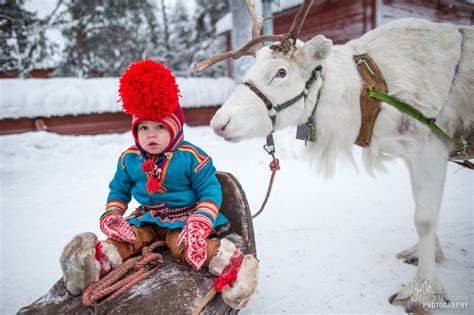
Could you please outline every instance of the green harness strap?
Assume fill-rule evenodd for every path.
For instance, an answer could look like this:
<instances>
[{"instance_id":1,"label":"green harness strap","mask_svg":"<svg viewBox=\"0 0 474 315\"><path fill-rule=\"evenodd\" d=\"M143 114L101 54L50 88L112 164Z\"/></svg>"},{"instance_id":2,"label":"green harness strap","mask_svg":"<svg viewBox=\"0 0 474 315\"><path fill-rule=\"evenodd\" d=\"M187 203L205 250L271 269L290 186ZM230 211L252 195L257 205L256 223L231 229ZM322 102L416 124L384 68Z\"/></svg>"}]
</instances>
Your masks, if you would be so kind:
<instances>
[{"instance_id":1,"label":"green harness strap","mask_svg":"<svg viewBox=\"0 0 474 315\"><path fill-rule=\"evenodd\" d=\"M437 134L442 137L448 140L459 147L462 153L467 156L466 150L469 147L466 141L462 138L458 139L454 138L449 135L435 123L435 118L428 118L419 111L406 103L392 96L382 92L373 90L368 90L368 96L376 99L391 105L403 112L414 118L427 126Z\"/></svg>"}]
</instances>

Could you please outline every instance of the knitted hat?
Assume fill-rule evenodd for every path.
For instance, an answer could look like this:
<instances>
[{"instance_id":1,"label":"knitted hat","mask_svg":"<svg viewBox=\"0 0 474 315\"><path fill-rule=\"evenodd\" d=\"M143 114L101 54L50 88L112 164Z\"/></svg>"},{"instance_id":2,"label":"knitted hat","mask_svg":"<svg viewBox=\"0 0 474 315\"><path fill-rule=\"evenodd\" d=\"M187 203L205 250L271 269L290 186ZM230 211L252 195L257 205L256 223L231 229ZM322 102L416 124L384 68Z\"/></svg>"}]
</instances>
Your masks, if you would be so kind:
<instances>
[{"instance_id":1,"label":"knitted hat","mask_svg":"<svg viewBox=\"0 0 474 315\"><path fill-rule=\"evenodd\" d=\"M152 60L148 59L131 64L120 79L119 93L124 111L133 116L132 123L132 132L138 147L143 150L138 140L137 133L137 126L140 121L148 120L161 123L167 127L171 134L171 142L163 152L172 151L182 137L182 130L184 123L184 114L179 104L179 88L171 71L166 66Z\"/></svg>"}]
</instances>

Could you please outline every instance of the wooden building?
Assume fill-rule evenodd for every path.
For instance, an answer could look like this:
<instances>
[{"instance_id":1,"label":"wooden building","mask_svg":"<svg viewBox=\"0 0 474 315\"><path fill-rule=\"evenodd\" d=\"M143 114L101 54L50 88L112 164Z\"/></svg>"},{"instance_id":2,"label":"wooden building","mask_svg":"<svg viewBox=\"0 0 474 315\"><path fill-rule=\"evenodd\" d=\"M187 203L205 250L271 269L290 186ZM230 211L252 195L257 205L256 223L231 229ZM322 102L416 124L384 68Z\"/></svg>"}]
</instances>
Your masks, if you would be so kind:
<instances>
[{"instance_id":1,"label":"wooden building","mask_svg":"<svg viewBox=\"0 0 474 315\"><path fill-rule=\"evenodd\" d=\"M46 117L4 119L0 119L0 135L12 134L19 133L44 130L60 134L69 135L88 135L125 132L130 130L131 124L131 116L121 112L113 113L89 114ZM207 125L217 110L220 106L216 104L215 106L211 106L191 108L182 108L185 115L185 123L190 126Z\"/></svg>"},{"instance_id":2,"label":"wooden building","mask_svg":"<svg viewBox=\"0 0 474 315\"><path fill-rule=\"evenodd\" d=\"M368 31L393 20L406 17L422 18L437 22L446 22L461 25L472 25L474 20L474 1L438 0L315 0L302 27L299 38L305 41L310 39L319 34L323 35L330 39L336 44L343 44L352 39L358 38ZM279 34L288 32L300 5L304 0L279 0L280 5L272 4L273 8L274 33ZM230 36L232 22L226 21L228 25L221 27L221 34L226 37L228 50L233 50ZM228 73L232 78L232 62L227 63Z\"/></svg>"},{"instance_id":3,"label":"wooden building","mask_svg":"<svg viewBox=\"0 0 474 315\"><path fill-rule=\"evenodd\" d=\"M30 72L30 77L33 78L50 78L55 69L53 68L47 68L45 69L35 69L31 71ZM17 78L20 74L20 72L16 71L0 71L0 79Z\"/></svg>"},{"instance_id":4,"label":"wooden building","mask_svg":"<svg viewBox=\"0 0 474 315\"><path fill-rule=\"evenodd\" d=\"M400 18L409 17L422 18L437 22L447 22L462 25L472 25L473 21L474 5L466 1L441 0L328 0L316 1L310 10L301 31L300 36L301 40L307 40L319 34L323 35L333 40L334 44L343 44L352 39L357 38L374 28ZM274 19L274 34L283 33L288 31L299 7L297 7L275 14Z\"/></svg>"}]
</instances>

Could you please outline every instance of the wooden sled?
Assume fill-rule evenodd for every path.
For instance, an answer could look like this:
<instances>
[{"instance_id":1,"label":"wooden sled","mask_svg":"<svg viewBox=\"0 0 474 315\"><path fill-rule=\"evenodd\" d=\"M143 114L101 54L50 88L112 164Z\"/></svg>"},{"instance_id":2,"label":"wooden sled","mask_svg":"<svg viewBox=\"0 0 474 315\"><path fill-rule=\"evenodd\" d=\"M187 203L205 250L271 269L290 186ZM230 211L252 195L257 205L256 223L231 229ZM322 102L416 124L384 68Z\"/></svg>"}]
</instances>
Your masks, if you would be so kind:
<instances>
[{"instance_id":1,"label":"wooden sled","mask_svg":"<svg viewBox=\"0 0 474 315\"><path fill-rule=\"evenodd\" d=\"M198 271L194 270L187 264L175 261L168 249L162 247L157 250L163 255L164 261L156 273L109 302L100 302L94 307L87 307L82 304L82 296L73 297L66 289L62 279L56 282L49 292L31 304L20 309L18 314L192 314L204 298L213 287L214 277L206 269ZM251 214L245 194L236 178L229 173L218 172L217 176L222 186L223 200L220 211L229 219L230 224L218 229L215 236L219 238L228 238L234 242L247 254L256 254L256 248ZM200 314L236 314L238 311L232 309L224 303L219 292L206 306Z\"/></svg>"}]
</instances>

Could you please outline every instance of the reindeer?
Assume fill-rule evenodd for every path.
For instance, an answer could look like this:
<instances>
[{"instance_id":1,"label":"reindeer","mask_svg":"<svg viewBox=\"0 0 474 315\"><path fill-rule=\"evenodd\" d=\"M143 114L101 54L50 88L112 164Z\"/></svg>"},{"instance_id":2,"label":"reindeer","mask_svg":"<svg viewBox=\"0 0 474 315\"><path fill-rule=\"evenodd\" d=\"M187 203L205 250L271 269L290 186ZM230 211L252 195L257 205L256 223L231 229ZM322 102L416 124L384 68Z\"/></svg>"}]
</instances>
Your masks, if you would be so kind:
<instances>
[{"instance_id":1,"label":"reindeer","mask_svg":"<svg viewBox=\"0 0 474 315\"><path fill-rule=\"evenodd\" d=\"M379 85L391 95L409 104L453 137L470 141L474 140L474 27L440 24L418 19L400 19L370 31L361 37L339 46L320 34L305 43L296 40L312 1L305 0L299 11L288 34L258 36L262 22L251 5L251 1L247 0L248 9L253 21L253 39L240 49L212 57L198 64L196 68L201 71L212 64L229 57L238 58L243 55L253 55L257 58L246 74L244 84L239 85L230 97L216 113L211 122L214 132L229 141L238 141L245 138L266 136L277 130L288 126L299 125L306 142L305 153L315 158L326 175L331 174L339 157L346 156L353 162L351 146L356 142L364 148L362 157L364 168L369 172L383 168L383 161L399 157L404 161L409 171L415 207L414 220L419 239L418 244L396 255L409 263L418 265L413 281L389 298L390 303L404 306L408 312L421 308L422 302L446 299L446 292L439 278L436 266L444 257L437 234L438 218L442 199L448 161L457 147L408 115L385 103L378 104L367 114L362 104L368 88ZM275 41L274 45L262 47L262 41ZM427 284L431 286L431 290L417 290ZM361 60L356 57L364 54L370 58ZM373 76L376 83L366 82ZM367 131L361 140L362 128ZM473 158L471 154L463 159Z\"/></svg>"}]
</instances>

